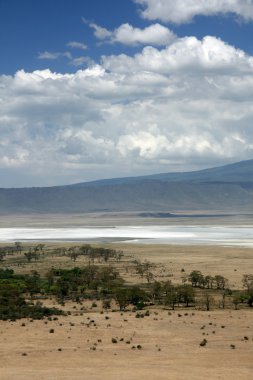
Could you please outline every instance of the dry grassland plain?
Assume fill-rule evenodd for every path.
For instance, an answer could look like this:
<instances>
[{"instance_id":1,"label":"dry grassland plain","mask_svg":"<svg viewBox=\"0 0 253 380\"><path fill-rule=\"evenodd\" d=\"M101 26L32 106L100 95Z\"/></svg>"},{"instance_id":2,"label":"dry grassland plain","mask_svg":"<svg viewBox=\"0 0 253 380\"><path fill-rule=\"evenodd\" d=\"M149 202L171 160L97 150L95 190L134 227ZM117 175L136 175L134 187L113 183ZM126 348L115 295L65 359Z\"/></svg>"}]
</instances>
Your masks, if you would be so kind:
<instances>
[{"instance_id":1,"label":"dry grassland plain","mask_svg":"<svg viewBox=\"0 0 253 380\"><path fill-rule=\"evenodd\" d=\"M87 300L81 305L68 301L63 308L72 314L51 319L37 320L24 319L13 321L0 321L0 380L7 380L87 380L152 380L201 380L207 378L213 380L225 380L251 379L253 375L253 309L246 306L234 311L233 305L224 310L218 308L218 304L209 311L205 311L200 308L188 308L172 310L168 308L155 306L149 307L150 315L143 318L136 318L136 313L130 308L124 312L119 312L114 304L111 311L103 311L99 300L96 307L92 306L92 302ZM242 274L253 273L253 249L249 248L209 246L135 245L114 243L101 245L124 251L123 260L116 265L125 282L136 283L143 281L134 271L128 263L134 259L147 260L155 264L154 273L156 281L163 281L169 278L176 283L181 283L183 275L188 274L193 270L199 270L206 275L220 274L228 278L232 289L242 288ZM85 265L85 259L79 256L75 263L65 257L47 256L42 260L18 266L14 256L7 265L19 273L37 270L43 274L52 266L66 268ZM55 299L46 300L44 304L58 306ZM200 341L207 340L206 346L200 347ZM72 244L66 243L66 248Z\"/></svg>"}]
</instances>

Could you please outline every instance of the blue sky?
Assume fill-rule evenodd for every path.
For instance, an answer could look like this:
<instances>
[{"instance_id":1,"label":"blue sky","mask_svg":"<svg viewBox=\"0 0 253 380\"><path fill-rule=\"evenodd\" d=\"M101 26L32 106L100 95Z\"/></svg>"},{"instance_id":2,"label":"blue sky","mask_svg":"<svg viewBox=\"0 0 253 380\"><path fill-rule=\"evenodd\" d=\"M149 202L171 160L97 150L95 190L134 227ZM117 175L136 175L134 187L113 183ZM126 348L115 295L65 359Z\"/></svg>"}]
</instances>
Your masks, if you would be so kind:
<instances>
[{"instance_id":1,"label":"blue sky","mask_svg":"<svg viewBox=\"0 0 253 380\"><path fill-rule=\"evenodd\" d=\"M1 51L0 68L0 187L42 186L72 183L108 177L136 175L160 172L193 170L253 158L253 105L253 0L199 0L197 4L192 0L42 0L0 0L0 47Z\"/></svg>"},{"instance_id":2,"label":"blue sky","mask_svg":"<svg viewBox=\"0 0 253 380\"><path fill-rule=\"evenodd\" d=\"M47 52L69 52L75 57L79 57L81 52L69 49L67 45L70 41L77 41L87 45L86 56L96 61L100 60L101 55L106 54L134 53L139 49L135 47L124 46L117 44L99 44L88 24L89 21L111 30L117 28L125 22L142 29L154 23L139 16L142 8L130 0L53 0L1 0L0 5L0 45L1 49L0 74L13 74L18 70L23 69L27 71L48 68L62 72L73 72L77 69L63 56L56 60L46 60L38 59L39 53ZM236 21L232 14L220 17L214 16L207 17L199 15L195 17L193 22L178 25L171 22L163 24L173 30L180 37L193 35L201 39L206 35L213 35L234 46L242 49L248 53L253 55L253 23L240 20ZM81 20L86 19L87 25Z\"/></svg>"},{"instance_id":3,"label":"blue sky","mask_svg":"<svg viewBox=\"0 0 253 380\"><path fill-rule=\"evenodd\" d=\"M117 46L98 46L96 38L93 35L92 29L82 21L82 17L88 20L93 21L108 28L114 28L130 19L134 22L140 22L135 6L132 1L128 1L108 0L104 1L98 0L56 0L52 1L48 0L3 0L0 4L0 21L1 27L0 42L2 50L0 68L2 74L12 74L19 69L32 70L50 68L64 72L76 70L69 65L66 59L60 59L55 62L50 62L37 59L39 52L49 51L56 52L64 52L69 50L66 44L71 41L79 41L87 45L89 49L84 53L99 61L101 54L118 51ZM71 51L77 57L79 52Z\"/></svg>"}]
</instances>

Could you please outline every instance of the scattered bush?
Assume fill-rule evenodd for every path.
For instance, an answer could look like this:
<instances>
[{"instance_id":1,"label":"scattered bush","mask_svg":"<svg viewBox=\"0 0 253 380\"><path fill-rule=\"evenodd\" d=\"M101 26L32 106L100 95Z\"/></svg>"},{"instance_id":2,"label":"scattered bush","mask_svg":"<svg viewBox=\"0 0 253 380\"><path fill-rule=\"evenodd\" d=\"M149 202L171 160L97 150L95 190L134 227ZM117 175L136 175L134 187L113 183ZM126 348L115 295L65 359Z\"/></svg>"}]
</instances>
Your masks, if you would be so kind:
<instances>
[{"instance_id":1,"label":"scattered bush","mask_svg":"<svg viewBox=\"0 0 253 380\"><path fill-rule=\"evenodd\" d=\"M200 343L201 348L202 347L206 346L207 342L208 341L204 338Z\"/></svg>"}]
</instances>

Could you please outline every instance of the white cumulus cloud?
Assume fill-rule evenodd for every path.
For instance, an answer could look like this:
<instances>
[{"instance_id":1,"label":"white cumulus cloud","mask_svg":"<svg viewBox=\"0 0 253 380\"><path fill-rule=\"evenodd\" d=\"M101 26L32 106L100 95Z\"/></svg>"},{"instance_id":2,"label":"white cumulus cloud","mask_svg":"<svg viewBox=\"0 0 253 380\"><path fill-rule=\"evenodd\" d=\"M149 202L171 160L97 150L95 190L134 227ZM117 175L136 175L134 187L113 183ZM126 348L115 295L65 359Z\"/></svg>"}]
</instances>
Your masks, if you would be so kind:
<instances>
[{"instance_id":1,"label":"white cumulus cloud","mask_svg":"<svg viewBox=\"0 0 253 380\"><path fill-rule=\"evenodd\" d=\"M101 40L112 43L120 43L126 45L132 46L139 45L147 45L160 46L167 45L173 41L176 37L174 33L166 27L158 23L149 26L143 29L138 28L131 25L127 23L121 25L113 31L110 31L95 24L91 22L90 26L94 29L96 37Z\"/></svg>"},{"instance_id":2,"label":"white cumulus cloud","mask_svg":"<svg viewBox=\"0 0 253 380\"><path fill-rule=\"evenodd\" d=\"M110 38L112 34L112 32L103 27L100 26L95 23L89 23L89 26L94 30L94 34L96 37L97 38L101 40L108 38ZM87 23L86 20L83 22Z\"/></svg>"},{"instance_id":3,"label":"white cumulus cloud","mask_svg":"<svg viewBox=\"0 0 253 380\"><path fill-rule=\"evenodd\" d=\"M46 51L38 54L38 59L45 60L56 60L62 57L64 57L70 59L72 58L72 56L70 52L50 52Z\"/></svg>"},{"instance_id":4,"label":"white cumulus cloud","mask_svg":"<svg viewBox=\"0 0 253 380\"><path fill-rule=\"evenodd\" d=\"M77 66L83 66L83 65L88 63L92 60L89 57L85 56L78 56L80 57L76 57L72 59L70 63L72 64L70 65Z\"/></svg>"},{"instance_id":5,"label":"white cumulus cloud","mask_svg":"<svg viewBox=\"0 0 253 380\"><path fill-rule=\"evenodd\" d=\"M227 14L231 13L248 21L253 19L253 0L175 0L134 0L134 2L142 6L142 10L141 13L143 17L152 20L161 20L165 22L172 22L177 24L190 22L194 17L199 15L210 16L222 14Z\"/></svg>"},{"instance_id":6,"label":"white cumulus cloud","mask_svg":"<svg viewBox=\"0 0 253 380\"><path fill-rule=\"evenodd\" d=\"M87 49L87 45L83 43L75 41L71 41L67 43L67 47L69 47L75 49L85 50Z\"/></svg>"},{"instance_id":7,"label":"white cumulus cloud","mask_svg":"<svg viewBox=\"0 0 253 380\"><path fill-rule=\"evenodd\" d=\"M224 74L233 71L251 71L253 67L253 58L248 56L243 51L225 43L221 40L211 36L206 36L203 40L199 40L195 37L185 37L177 40L164 49L160 50L153 47L145 47L141 53L137 53L133 58L123 54L118 56L107 56L102 59L106 68L115 71L125 71L142 70L169 74L174 73L179 71L196 72L200 70L217 71L224 71Z\"/></svg>"}]
</instances>

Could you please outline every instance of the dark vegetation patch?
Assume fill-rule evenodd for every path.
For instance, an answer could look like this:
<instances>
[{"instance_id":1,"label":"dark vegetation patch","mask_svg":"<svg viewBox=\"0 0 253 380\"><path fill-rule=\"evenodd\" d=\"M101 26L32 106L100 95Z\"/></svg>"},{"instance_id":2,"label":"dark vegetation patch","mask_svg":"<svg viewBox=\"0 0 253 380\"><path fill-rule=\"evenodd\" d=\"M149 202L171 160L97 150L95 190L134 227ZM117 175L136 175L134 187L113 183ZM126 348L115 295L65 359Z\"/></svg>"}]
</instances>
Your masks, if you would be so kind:
<instances>
[{"instance_id":1,"label":"dark vegetation patch","mask_svg":"<svg viewBox=\"0 0 253 380\"><path fill-rule=\"evenodd\" d=\"M34 270L28 274L20 274L14 273L13 269L0 269L0 320L24 318L39 319L46 317L52 321L52 315L65 314L60 309L46 307L38 300L42 299L56 299L60 305L64 305L66 301L71 300L80 304L85 300L91 300L91 308L103 307L101 313L112 308L112 304L116 303L122 314L130 306L135 313L136 318L143 318L149 316L149 311L143 310L153 305L162 305L167 308L174 309L181 309L191 307L196 307L208 310L214 307L224 308L228 305L237 309L241 305L253 307L253 274L247 274L243 276L242 283L244 290L231 290L229 280L221 275L206 275L195 269L189 274L182 270L182 284L173 284L171 280L157 281L154 272L156 266L148 261L130 260L124 268L127 272L130 268L133 275L141 278L141 283L137 285L127 284L119 273L119 262L123 259L123 252L107 248L93 247L87 244L78 246L53 248L48 249L42 244L24 246L17 241L12 247L7 246L1 248L4 253L1 260L5 267L9 255L11 261L13 254L17 260L21 257L28 264L33 260L42 260L45 255L52 254L56 256L68 256L70 263L75 261L82 255L85 259L86 265L69 268L52 268L42 275ZM189 313L178 313L178 317L182 319ZM75 305L73 314L78 312ZM115 305L112 311L116 310ZM72 314L69 310L67 314Z\"/></svg>"}]
</instances>

